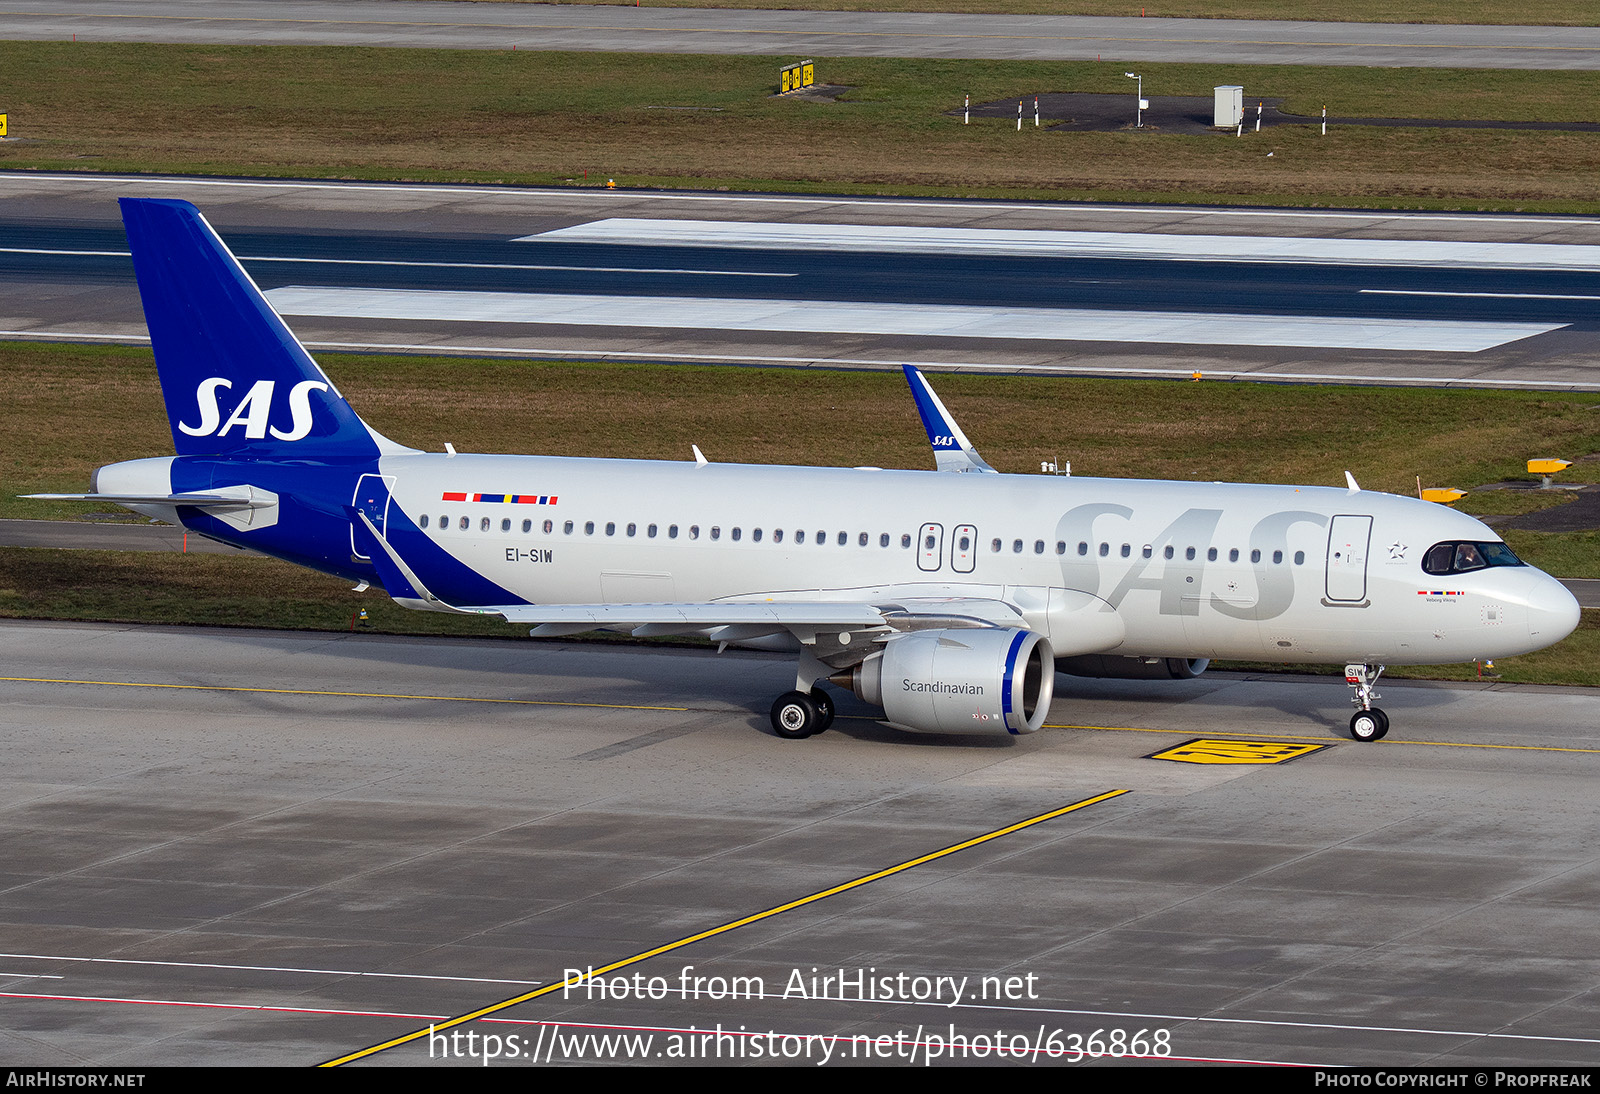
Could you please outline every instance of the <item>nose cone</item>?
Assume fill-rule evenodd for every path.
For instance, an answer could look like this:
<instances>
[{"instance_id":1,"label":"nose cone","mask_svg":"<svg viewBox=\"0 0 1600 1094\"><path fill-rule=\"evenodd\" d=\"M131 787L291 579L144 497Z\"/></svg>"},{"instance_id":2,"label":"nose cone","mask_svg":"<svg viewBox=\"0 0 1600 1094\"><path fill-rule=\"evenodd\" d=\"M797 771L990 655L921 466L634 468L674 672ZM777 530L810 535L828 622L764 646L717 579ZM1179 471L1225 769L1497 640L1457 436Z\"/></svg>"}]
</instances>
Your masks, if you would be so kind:
<instances>
[{"instance_id":1,"label":"nose cone","mask_svg":"<svg viewBox=\"0 0 1600 1094\"><path fill-rule=\"evenodd\" d=\"M1527 599L1529 635L1542 646L1551 645L1564 639L1576 629L1581 619L1581 610L1576 597L1557 580L1539 572Z\"/></svg>"}]
</instances>

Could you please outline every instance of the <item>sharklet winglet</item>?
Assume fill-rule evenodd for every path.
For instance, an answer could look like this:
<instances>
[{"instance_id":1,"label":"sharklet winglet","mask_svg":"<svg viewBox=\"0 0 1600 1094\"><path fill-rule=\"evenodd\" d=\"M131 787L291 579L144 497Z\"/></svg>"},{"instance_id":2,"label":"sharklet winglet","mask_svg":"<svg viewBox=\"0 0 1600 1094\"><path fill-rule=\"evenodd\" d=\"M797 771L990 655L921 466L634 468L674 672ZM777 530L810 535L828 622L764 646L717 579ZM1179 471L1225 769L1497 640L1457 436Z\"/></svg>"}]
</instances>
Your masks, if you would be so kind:
<instances>
[{"instance_id":1,"label":"sharklet winglet","mask_svg":"<svg viewBox=\"0 0 1600 1094\"><path fill-rule=\"evenodd\" d=\"M911 365L903 365L903 371L910 386L916 406L934 451L937 471L962 473L998 473L978 453L920 371Z\"/></svg>"}]
</instances>

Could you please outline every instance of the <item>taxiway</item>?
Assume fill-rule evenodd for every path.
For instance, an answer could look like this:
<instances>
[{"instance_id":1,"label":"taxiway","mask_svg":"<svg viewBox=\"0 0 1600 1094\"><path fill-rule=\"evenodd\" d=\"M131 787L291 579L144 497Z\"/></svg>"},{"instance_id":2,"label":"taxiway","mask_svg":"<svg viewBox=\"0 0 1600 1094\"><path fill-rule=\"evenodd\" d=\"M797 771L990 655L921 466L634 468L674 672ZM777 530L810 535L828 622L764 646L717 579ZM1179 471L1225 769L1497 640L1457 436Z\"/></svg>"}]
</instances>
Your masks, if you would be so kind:
<instances>
[{"instance_id":1,"label":"taxiway","mask_svg":"<svg viewBox=\"0 0 1600 1094\"><path fill-rule=\"evenodd\" d=\"M1600 760L1600 695L1591 690L1424 684L1386 686L1396 731L1376 746L1345 738L1345 688L1336 680L1227 676L1164 684L1063 679L1047 729L1020 740L927 739L882 728L849 700L834 731L801 743L765 732L765 705L793 674L785 658L660 648L9 622L0 625L0 710L9 751L0 786L3 1054L14 1062L130 1067L158 1063L311 1064L727 923L1114 789L1125 794L628 967L673 987L658 1000L543 997L473 1028L528 1037L632 1031L665 1039L692 1026L825 1038L842 1053L859 1037L969 1034L1167 1030L1173 1058L1314 1063L1596 1065L1591 1003L1600 983L1591 927L1600 869L1591 793ZM783 994L795 970L893 975L1033 977L1034 997L925 1001ZM1205 737L1330 746L1280 766L1211 766L1145 758L1161 749ZM687 965L699 976L760 980L762 997L686 997L676 989ZM427 1061L427 1039L372 1058L378 1064Z\"/></svg>"}]
</instances>

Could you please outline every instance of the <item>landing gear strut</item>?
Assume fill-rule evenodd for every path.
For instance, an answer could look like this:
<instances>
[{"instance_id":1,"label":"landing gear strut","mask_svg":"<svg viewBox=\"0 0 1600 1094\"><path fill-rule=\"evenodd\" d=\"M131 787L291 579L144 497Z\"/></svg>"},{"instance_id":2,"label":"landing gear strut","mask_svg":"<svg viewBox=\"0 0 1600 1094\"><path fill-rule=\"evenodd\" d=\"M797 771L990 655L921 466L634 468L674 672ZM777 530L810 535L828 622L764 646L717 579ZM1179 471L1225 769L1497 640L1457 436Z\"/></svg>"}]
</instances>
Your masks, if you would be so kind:
<instances>
[{"instance_id":1,"label":"landing gear strut","mask_svg":"<svg viewBox=\"0 0 1600 1094\"><path fill-rule=\"evenodd\" d=\"M808 692L792 691L779 697L771 709L771 721L775 734L782 739L798 740L823 732L833 723L835 712L834 703L830 696L819 687Z\"/></svg>"},{"instance_id":2,"label":"landing gear strut","mask_svg":"<svg viewBox=\"0 0 1600 1094\"><path fill-rule=\"evenodd\" d=\"M1355 690L1351 702L1358 708L1350 723L1350 731L1353 739L1359 742L1373 742L1381 739L1388 733L1389 719L1382 710L1372 706L1372 701L1380 697L1374 687L1386 666L1367 664L1348 664L1345 669L1347 683Z\"/></svg>"}]
</instances>

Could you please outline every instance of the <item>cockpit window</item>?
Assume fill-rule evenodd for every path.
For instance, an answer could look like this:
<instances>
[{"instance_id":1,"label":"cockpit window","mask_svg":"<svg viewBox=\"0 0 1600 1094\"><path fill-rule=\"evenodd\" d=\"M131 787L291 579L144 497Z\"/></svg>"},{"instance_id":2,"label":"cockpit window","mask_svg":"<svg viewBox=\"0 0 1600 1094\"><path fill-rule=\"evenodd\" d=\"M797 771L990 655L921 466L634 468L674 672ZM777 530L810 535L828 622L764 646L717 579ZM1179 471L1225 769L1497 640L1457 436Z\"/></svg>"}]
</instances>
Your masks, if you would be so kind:
<instances>
[{"instance_id":1,"label":"cockpit window","mask_svg":"<svg viewBox=\"0 0 1600 1094\"><path fill-rule=\"evenodd\" d=\"M1525 565L1504 542L1446 542L1434 545L1424 555L1422 565L1424 572L1434 575L1443 575L1469 572L1497 566L1518 566Z\"/></svg>"}]
</instances>

